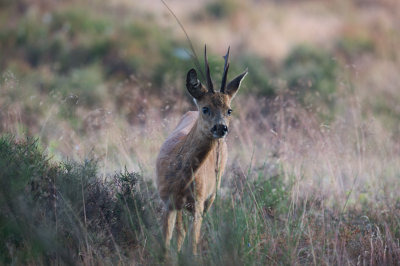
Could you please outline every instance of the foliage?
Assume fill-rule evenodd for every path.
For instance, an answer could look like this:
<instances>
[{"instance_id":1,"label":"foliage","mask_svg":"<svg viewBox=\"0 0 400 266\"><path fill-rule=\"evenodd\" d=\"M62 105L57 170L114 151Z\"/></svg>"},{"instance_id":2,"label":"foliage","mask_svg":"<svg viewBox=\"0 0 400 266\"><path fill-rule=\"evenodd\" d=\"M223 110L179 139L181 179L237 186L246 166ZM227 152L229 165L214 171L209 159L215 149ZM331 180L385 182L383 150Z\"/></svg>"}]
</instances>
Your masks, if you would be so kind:
<instances>
[{"instance_id":1,"label":"foliage","mask_svg":"<svg viewBox=\"0 0 400 266\"><path fill-rule=\"evenodd\" d=\"M335 62L330 54L313 47L304 46L300 46L292 50L292 51L285 60L284 64L285 76L287 80L289 88L300 92L303 98L310 93L317 94L327 103L332 103L333 99L332 95L336 92L336 79L337 63ZM307 103L311 103L310 99Z\"/></svg>"},{"instance_id":2,"label":"foliage","mask_svg":"<svg viewBox=\"0 0 400 266\"><path fill-rule=\"evenodd\" d=\"M304 46L300 46L293 49L284 62L283 75L287 82L287 85L290 90L295 91L299 99L305 106L314 110L318 110L320 115L324 118L330 120L332 119L335 105L335 95L337 87L337 82L338 64L329 53L314 47Z\"/></svg>"},{"instance_id":3,"label":"foliage","mask_svg":"<svg viewBox=\"0 0 400 266\"><path fill-rule=\"evenodd\" d=\"M146 231L153 226L154 220L149 218L149 203L154 192L150 184L142 181L141 176L135 173L124 172L111 177L109 181L102 182L98 179L96 162L88 160L82 163L70 162L55 164L50 163L49 159L40 149L36 140L17 141L12 137L4 136L0 138L0 180L1 184L0 203L1 214L0 219L0 231L1 239L0 246L2 263L26 263L31 262L42 263L54 263L59 260L69 264L80 260L89 261L101 261L102 257L108 254L113 259L112 252L119 251L119 247L131 247L137 245L142 240ZM102 254L95 253L102 249Z\"/></svg>"},{"instance_id":4,"label":"foliage","mask_svg":"<svg viewBox=\"0 0 400 266\"><path fill-rule=\"evenodd\" d=\"M342 38L341 38L337 41L336 46L336 48L346 59L350 60L354 60L354 59L359 57L364 54L372 53L374 50L374 44L371 39L367 37L355 36L347 36Z\"/></svg>"},{"instance_id":5,"label":"foliage","mask_svg":"<svg viewBox=\"0 0 400 266\"><path fill-rule=\"evenodd\" d=\"M67 76L62 76L55 80L51 86L53 89L53 93L60 93L60 95L63 99L74 98L74 101L71 100L67 102L70 105L78 104L92 108L95 106L101 106L103 101L105 97L106 91L104 87L104 83L102 70L98 65L94 65L83 68L79 68L72 70ZM73 108L68 108L68 110L73 110Z\"/></svg>"},{"instance_id":6,"label":"foliage","mask_svg":"<svg viewBox=\"0 0 400 266\"><path fill-rule=\"evenodd\" d=\"M388 8L396 3L378 4L380 12L370 12L367 5L345 5L347 12L337 12L344 8L336 3L328 6L314 2L273 4L259 1L254 5L225 0L199 4L199 9L177 11L194 43L203 72L203 44L215 38L209 49L209 61L215 86L219 85L223 70L223 58L214 52L226 41L233 46L229 80L248 67L249 72L240 94L249 94L234 100L237 107L229 140L230 155L223 184L211 209L204 217L201 239L201 256L192 256L189 232L181 253L177 253L173 242L172 263L198 265L355 264L396 265L400 259L400 199L397 193L400 112L398 106L398 58L395 45L399 38ZM19 136L38 136L23 140L3 135L0 139L0 264L97 264L162 264L161 207L150 179L154 177L153 162L162 140L189 105L185 97L185 74L194 66L178 25L163 23L172 17L142 11L142 4L129 6L73 0L55 4L51 1L0 1L0 133L12 132ZM331 24L321 38L310 31L310 24L321 22ZM111 175L109 171L127 163L141 169L141 174L124 170ZM259 165L266 155L276 158L278 171ZM79 158L91 148L99 160L72 161L64 158ZM246 174L234 172L254 157L255 161ZM297 45L304 37L311 37L310 44ZM304 24L296 28L294 39L292 26L301 20ZM276 29L276 43L268 44ZM188 216L185 221L189 231L192 218ZM349 80L340 81L342 71ZM329 14L326 21L319 11ZM232 42L225 37L235 34ZM259 22L267 24L260 31ZM43 149L56 156L50 158ZM343 105L343 113L336 112Z\"/></svg>"},{"instance_id":7,"label":"foliage","mask_svg":"<svg viewBox=\"0 0 400 266\"><path fill-rule=\"evenodd\" d=\"M238 5L235 1L229 0L224 0L222 1L213 1L207 4L205 8L206 13L213 17L217 19L222 19L227 17L231 15L237 10L238 6Z\"/></svg>"},{"instance_id":8,"label":"foliage","mask_svg":"<svg viewBox=\"0 0 400 266\"><path fill-rule=\"evenodd\" d=\"M30 139L19 141L10 136L2 136L0 140L0 237L1 262L5 264L16 263L27 263L108 264L133 260L139 263L161 263L163 256L160 228L158 219L161 215L154 189L149 182L144 182L140 175L126 171L108 177L107 181L101 181L97 173L97 166L95 161L52 163L40 149L36 140ZM360 254L368 260L373 258L376 263L392 264L400 258L400 248L396 240L400 235L399 223L389 215L382 217L365 201L363 210L351 209L344 214L331 209L323 209L319 197L293 200L292 195L296 185L294 180L286 183L282 170L267 178L262 171L233 177L229 195L218 195L214 205L204 218L204 233L201 244L202 257L193 257L190 252L190 233L184 244L183 252L173 258L179 264L193 263L199 265L216 263L237 265L248 264L266 264L280 262L287 264L307 264L325 261L336 265L348 260L356 261ZM368 253L370 245L374 245L373 254ZM385 246L391 251L386 253ZM332 257L332 252L339 253Z\"/></svg>"},{"instance_id":9,"label":"foliage","mask_svg":"<svg viewBox=\"0 0 400 266\"><path fill-rule=\"evenodd\" d=\"M246 90L242 90L245 92L253 93L264 96L271 97L275 95L277 89L272 83L272 71L268 68L269 64L264 60L257 56L250 54L248 54L240 58L240 65L248 69L249 77L245 79L243 84L246 86ZM238 69L239 73L244 69ZM237 67L233 69L237 69ZM231 73L233 72L231 69Z\"/></svg>"}]
</instances>

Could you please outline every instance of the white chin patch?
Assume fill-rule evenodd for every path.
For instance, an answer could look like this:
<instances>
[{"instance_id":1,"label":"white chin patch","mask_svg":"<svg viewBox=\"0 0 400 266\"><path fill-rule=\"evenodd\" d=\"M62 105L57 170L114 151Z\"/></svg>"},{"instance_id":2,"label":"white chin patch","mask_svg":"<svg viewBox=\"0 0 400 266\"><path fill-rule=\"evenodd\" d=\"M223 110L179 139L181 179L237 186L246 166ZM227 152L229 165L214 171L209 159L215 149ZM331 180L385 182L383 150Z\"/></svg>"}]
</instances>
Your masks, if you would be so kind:
<instances>
[{"instance_id":1,"label":"white chin patch","mask_svg":"<svg viewBox=\"0 0 400 266\"><path fill-rule=\"evenodd\" d=\"M225 134L222 136L216 135L218 134L213 134L213 138L216 139L224 138L228 135L226 134Z\"/></svg>"}]
</instances>

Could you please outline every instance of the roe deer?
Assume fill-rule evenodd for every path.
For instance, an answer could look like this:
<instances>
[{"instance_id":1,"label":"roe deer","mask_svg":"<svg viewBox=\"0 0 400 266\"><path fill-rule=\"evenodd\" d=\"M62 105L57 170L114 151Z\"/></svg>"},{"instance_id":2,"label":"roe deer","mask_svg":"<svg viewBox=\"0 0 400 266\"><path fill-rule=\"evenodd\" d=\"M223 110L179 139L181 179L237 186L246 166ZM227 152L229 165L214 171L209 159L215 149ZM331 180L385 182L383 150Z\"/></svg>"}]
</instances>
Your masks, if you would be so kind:
<instances>
[{"instance_id":1,"label":"roe deer","mask_svg":"<svg viewBox=\"0 0 400 266\"><path fill-rule=\"evenodd\" d=\"M189 111L183 116L178 125L161 147L156 163L157 181L158 192L164 204L163 233L166 251L168 250L174 227L176 221L178 251L180 250L186 233L186 229L183 223L182 214L183 209L187 209L194 215L192 245L193 254L197 254L197 248L203 215L211 206L216 196L216 191L220 185L220 178L224 170L227 159L227 146L224 138L228 132L228 127L232 110L229 105L238 90L243 79L247 75L247 70L226 84L229 65L229 49L224 57L225 61L221 87L219 92L214 90L212 82L205 47L205 64L207 83L206 87L198 80L196 70L192 69L187 73L186 86L189 92L194 99L199 111Z\"/></svg>"}]
</instances>

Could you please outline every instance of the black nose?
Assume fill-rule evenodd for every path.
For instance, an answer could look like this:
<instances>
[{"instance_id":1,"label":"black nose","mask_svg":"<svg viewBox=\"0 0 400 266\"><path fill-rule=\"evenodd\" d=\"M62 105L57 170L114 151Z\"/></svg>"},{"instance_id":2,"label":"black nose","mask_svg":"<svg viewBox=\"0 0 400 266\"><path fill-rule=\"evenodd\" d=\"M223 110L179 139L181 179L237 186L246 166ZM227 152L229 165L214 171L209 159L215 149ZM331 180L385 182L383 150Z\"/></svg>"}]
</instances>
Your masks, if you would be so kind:
<instances>
[{"instance_id":1,"label":"black nose","mask_svg":"<svg viewBox=\"0 0 400 266\"><path fill-rule=\"evenodd\" d=\"M216 137L223 137L227 134L228 130L228 127L226 125L222 124L216 124L218 125L214 125L211 130L212 134Z\"/></svg>"}]
</instances>

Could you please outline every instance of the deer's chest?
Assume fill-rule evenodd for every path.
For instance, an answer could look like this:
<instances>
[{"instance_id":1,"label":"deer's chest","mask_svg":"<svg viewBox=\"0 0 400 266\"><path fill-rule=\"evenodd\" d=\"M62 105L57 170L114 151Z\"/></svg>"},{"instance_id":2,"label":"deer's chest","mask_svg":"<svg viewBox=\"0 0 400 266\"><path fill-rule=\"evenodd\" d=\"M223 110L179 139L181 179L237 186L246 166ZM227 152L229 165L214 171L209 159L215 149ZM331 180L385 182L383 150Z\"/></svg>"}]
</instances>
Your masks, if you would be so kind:
<instances>
[{"instance_id":1,"label":"deer's chest","mask_svg":"<svg viewBox=\"0 0 400 266\"><path fill-rule=\"evenodd\" d=\"M221 179L226 163L227 158L226 153L226 143L222 141L220 146L216 146L214 150L209 154L201 166L199 167L194 176L193 181L190 185L189 192L188 190L186 194L190 197L194 197L194 200L200 199L205 200L215 193L220 183Z\"/></svg>"}]
</instances>

